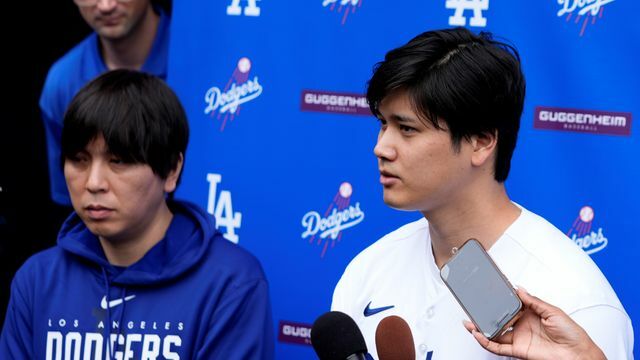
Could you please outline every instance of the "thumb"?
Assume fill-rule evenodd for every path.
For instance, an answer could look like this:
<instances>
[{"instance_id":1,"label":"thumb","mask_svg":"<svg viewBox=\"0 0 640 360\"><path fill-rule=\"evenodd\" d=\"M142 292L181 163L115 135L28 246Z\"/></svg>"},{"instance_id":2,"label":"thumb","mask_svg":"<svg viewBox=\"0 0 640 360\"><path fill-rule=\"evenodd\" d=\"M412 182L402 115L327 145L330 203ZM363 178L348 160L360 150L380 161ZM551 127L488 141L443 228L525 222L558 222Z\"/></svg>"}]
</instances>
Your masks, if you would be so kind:
<instances>
[{"instance_id":1,"label":"thumb","mask_svg":"<svg viewBox=\"0 0 640 360\"><path fill-rule=\"evenodd\" d=\"M523 288L519 287L516 292L525 307L531 309L534 313L542 318L547 318L560 309L547 303L540 299L536 297L531 295Z\"/></svg>"}]
</instances>

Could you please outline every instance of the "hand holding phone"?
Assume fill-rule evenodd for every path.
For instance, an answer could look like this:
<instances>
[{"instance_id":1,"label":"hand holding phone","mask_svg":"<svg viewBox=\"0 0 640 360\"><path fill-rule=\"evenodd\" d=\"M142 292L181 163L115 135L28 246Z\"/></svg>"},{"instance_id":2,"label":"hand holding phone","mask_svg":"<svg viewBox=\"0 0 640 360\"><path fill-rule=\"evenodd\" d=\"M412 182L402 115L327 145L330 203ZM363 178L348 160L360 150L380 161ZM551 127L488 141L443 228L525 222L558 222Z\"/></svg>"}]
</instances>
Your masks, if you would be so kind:
<instances>
[{"instance_id":1,"label":"hand holding phone","mask_svg":"<svg viewBox=\"0 0 640 360\"><path fill-rule=\"evenodd\" d=\"M507 279L498 268L479 242L474 239L469 239L452 257L442 268L440 272L441 278L479 331L486 337L490 339L500 335L513 324L521 313L522 304L513 288Z\"/></svg>"},{"instance_id":2,"label":"hand holding phone","mask_svg":"<svg viewBox=\"0 0 640 360\"><path fill-rule=\"evenodd\" d=\"M577 359L606 360L604 353L593 341L586 332L561 309L549 304L519 288L516 292L523 304L524 309L523 314L517 321L512 334L496 337L491 341L479 333L476 328L471 322L465 321L464 326L474 337L483 348L497 355L512 357L527 360L556 359Z\"/></svg>"}]
</instances>

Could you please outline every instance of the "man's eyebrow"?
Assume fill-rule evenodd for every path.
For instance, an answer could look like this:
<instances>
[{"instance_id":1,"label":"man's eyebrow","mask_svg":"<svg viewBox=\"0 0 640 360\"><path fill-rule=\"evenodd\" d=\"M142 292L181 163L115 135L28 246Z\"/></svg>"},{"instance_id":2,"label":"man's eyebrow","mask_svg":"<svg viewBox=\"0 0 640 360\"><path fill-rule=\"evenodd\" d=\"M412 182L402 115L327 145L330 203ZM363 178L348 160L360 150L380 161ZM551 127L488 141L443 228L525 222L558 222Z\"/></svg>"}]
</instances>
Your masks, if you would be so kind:
<instances>
[{"instance_id":1,"label":"man's eyebrow","mask_svg":"<svg viewBox=\"0 0 640 360\"><path fill-rule=\"evenodd\" d=\"M392 120L401 123L414 123L418 121L419 120L415 118L410 116L406 116L401 114L392 114L388 117Z\"/></svg>"}]
</instances>

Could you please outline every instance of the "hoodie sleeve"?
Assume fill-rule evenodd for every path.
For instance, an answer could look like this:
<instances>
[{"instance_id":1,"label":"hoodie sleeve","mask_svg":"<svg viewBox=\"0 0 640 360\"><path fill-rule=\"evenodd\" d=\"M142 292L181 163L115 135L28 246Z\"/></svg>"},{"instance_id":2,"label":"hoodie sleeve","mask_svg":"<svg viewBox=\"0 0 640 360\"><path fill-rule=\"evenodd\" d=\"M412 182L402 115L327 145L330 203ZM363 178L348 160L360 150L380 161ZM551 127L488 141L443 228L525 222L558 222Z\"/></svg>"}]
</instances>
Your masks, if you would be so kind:
<instances>
[{"instance_id":1,"label":"hoodie sleeve","mask_svg":"<svg viewBox=\"0 0 640 360\"><path fill-rule=\"evenodd\" d=\"M65 205L71 205L65 180L62 172L60 160L61 154L61 138L64 109L64 105L59 104L61 99L60 92L63 91L58 84L59 75L57 76L58 71L52 68L49 73L42 92L39 104L45 131L47 150L48 168L50 180L50 187L52 199L57 203Z\"/></svg>"},{"instance_id":2,"label":"hoodie sleeve","mask_svg":"<svg viewBox=\"0 0 640 360\"><path fill-rule=\"evenodd\" d=\"M32 344L33 331L31 320L31 304L28 289L25 285L30 281L23 279L24 273L20 270L16 275L11 286L11 293L4 324L0 336L0 359L30 359L34 358Z\"/></svg>"},{"instance_id":3,"label":"hoodie sleeve","mask_svg":"<svg viewBox=\"0 0 640 360\"><path fill-rule=\"evenodd\" d=\"M219 307L215 310L208 331L202 344L197 351L197 358L208 359L245 360L251 359L262 360L274 360L274 339L271 309L267 282L263 278L237 287L227 295Z\"/></svg>"}]
</instances>

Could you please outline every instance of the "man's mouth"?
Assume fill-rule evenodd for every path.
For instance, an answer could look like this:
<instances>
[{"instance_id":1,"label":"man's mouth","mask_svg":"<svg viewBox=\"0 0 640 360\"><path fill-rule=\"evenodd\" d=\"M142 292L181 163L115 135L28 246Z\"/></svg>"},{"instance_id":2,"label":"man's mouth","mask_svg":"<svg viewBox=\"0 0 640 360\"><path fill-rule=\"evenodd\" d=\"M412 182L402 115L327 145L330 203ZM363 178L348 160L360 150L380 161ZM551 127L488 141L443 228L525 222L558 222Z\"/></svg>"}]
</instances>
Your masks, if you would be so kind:
<instances>
[{"instance_id":1,"label":"man's mouth","mask_svg":"<svg viewBox=\"0 0 640 360\"><path fill-rule=\"evenodd\" d=\"M399 181L400 179L399 177L394 174L382 169L380 171L380 183L385 186L389 186Z\"/></svg>"},{"instance_id":2,"label":"man's mouth","mask_svg":"<svg viewBox=\"0 0 640 360\"><path fill-rule=\"evenodd\" d=\"M85 207L85 211L89 218L95 220L99 220L107 218L113 211L113 209L100 205L94 204L92 204Z\"/></svg>"}]
</instances>

